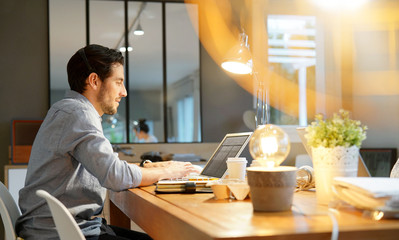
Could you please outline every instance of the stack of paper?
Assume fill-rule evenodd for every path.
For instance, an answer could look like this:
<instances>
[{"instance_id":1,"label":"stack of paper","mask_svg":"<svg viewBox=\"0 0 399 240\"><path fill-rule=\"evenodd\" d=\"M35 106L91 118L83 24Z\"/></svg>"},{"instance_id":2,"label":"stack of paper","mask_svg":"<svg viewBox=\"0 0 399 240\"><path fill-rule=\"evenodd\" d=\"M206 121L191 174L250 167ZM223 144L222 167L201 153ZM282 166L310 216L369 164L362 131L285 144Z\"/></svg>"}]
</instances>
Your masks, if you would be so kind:
<instances>
[{"instance_id":1,"label":"stack of paper","mask_svg":"<svg viewBox=\"0 0 399 240\"><path fill-rule=\"evenodd\" d=\"M399 178L370 177L335 177L333 183L333 190L337 197L346 202L360 209L399 211Z\"/></svg>"},{"instance_id":2,"label":"stack of paper","mask_svg":"<svg viewBox=\"0 0 399 240\"><path fill-rule=\"evenodd\" d=\"M161 193L171 193L175 192L176 193L183 192L187 193L202 192L212 192L212 190L210 186L206 186L208 182L217 180L217 178L202 178L190 179L186 178L188 179L170 180L161 180L156 183L156 192Z\"/></svg>"}]
</instances>

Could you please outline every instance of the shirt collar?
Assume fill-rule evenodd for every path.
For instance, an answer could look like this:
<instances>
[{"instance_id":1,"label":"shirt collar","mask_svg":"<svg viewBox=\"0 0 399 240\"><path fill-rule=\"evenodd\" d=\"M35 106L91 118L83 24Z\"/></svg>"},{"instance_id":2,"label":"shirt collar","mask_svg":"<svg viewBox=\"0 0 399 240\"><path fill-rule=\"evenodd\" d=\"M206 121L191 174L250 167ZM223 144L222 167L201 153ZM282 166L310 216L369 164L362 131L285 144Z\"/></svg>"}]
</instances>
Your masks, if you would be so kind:
<instances>
[{"instance_id":1,"label":"shirt collar","mask_svg":"<svg viewBox=\"0 0 399 240\"><path fill-rule=\"evenodd\" d=\"M102 121L102 119L100 115L99 115L97 111L94 107L92 103L83 95L73 90L67 90L65 94L65 98L70 98L75 99L84 103L91 107L95 112L100 120Z\"/></svg>"}]
</instances>

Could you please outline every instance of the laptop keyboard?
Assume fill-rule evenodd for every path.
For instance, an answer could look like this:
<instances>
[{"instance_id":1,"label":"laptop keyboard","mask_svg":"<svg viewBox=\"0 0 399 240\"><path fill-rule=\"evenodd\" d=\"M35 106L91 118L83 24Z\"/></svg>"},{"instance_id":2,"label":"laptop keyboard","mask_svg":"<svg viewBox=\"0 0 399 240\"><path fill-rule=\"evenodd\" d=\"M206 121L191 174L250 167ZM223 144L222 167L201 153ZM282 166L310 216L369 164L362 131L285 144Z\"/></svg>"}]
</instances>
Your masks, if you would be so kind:
<instances>
[{"instance_id":1,"label":"laptop keyboard","mask_svg":"<svg viewBox=\"0 0 399 240\"><path fill-rule=\"evenodd\" d=\"M190 177L177 178L173 178L162 180L163 181L167 180L168 181L209 181L218 180L219 178L212 177L196 176L188 176Z\"/></svg>"}]
</instances>

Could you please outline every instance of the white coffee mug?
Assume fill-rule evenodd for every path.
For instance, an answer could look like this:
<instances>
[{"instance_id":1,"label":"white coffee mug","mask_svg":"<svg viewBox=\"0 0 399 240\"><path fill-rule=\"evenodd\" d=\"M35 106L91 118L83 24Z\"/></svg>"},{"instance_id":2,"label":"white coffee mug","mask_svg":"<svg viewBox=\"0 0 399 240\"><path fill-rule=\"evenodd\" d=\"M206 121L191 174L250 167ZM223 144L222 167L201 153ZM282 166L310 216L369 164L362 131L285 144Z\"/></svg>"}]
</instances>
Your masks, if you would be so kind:
<instances>
[{"instance_id":1,"label":"white coffee mug","mask_svg":"<svg viewBox=\"0 0 399 240\"><path fill-rule=\"evenodd\" d=\"M246 158L242 157L232 158L231 157L227 159L227 165L228 169L229 179L234 179L245 180L246 168L247 161Z\"/></svg>"}]
</instances>

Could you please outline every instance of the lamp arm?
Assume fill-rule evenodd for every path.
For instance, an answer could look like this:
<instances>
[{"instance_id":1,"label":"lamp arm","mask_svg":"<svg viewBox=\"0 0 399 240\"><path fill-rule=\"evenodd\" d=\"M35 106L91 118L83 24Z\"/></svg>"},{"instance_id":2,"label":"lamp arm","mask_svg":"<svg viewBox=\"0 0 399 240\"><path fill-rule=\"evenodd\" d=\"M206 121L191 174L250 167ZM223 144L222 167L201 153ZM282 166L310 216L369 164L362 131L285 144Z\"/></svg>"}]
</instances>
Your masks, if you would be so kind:
<instances>
[{"instance_id":1,"label":"lamp arm","mask_svg":"<svg viewBox=\"0 0 399 240\"><path fill-rule=\"evenodd\" d=\"M268 104L268 92L266 88L265 87L264 81L259 80L257 76L257 72L253 72L253 76L257 85L256 95L257 93L256 100L256 114L255 118L256 122L256 128L260 125L265 125L269 123L270 117L270 108Z\"/></svg>"}]
</instances>

